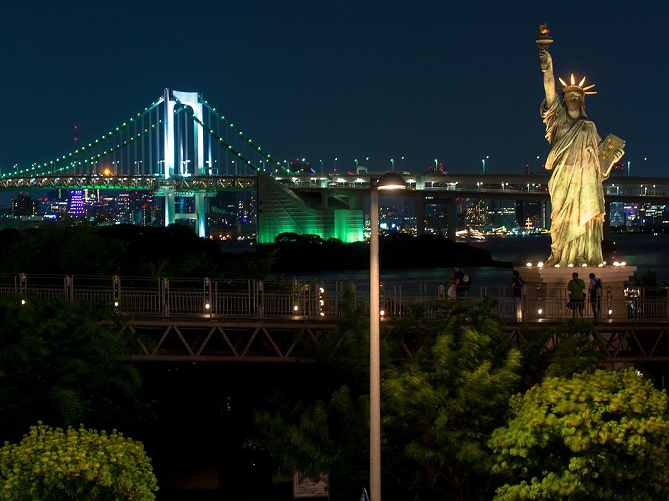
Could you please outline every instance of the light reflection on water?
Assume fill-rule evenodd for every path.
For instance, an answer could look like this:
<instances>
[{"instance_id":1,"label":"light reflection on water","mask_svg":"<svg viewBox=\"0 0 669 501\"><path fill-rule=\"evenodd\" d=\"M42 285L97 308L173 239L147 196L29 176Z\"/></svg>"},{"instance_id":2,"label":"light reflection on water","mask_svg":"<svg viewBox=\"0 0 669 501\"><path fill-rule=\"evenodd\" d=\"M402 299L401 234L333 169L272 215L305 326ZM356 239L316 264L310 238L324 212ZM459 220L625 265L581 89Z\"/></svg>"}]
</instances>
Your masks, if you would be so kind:
<instances>
[{"instance_id":1,"label":"light reflection on water","mask_svg":"<svg viewBox=\"0 0 669 501\"><path fill-rule=\"evenodd\" d=\"M629 265L637 267L637 274L641 275L649 268L657 273L658 285L662 286L669 281L669 260L666 256L669 239L669 234L615 234L611 237L616 243L616 253L606 252L604 257L607 262L624 261ZM527 262L537 263L546 259L550 253L550 235L538 236L499 237L473 243L472 245L489 251L494 260L510 262L521 271ZM418 268L409 266L405 268L393 269L380 269L380 280L387 285L414 283L424 283L430 285L442 284L446 282L451 271L450 267ZM326 270L319 272L308 273L284 274L288 277L294 276L300 279L321 281L354 282L364 288L369 282L369 269L359 269L357 270ZM467 267L465 271L472 277L473 286L510 286L512 269L491 267Z\"/></svg>"}]
</instances>

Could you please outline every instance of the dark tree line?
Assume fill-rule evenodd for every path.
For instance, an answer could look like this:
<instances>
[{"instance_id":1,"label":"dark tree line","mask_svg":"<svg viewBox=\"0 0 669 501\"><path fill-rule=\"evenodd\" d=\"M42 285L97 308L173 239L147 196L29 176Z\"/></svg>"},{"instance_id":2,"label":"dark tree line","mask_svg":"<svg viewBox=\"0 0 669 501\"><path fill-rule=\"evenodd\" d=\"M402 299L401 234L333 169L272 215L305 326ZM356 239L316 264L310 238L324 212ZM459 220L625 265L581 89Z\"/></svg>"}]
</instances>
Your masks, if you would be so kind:
<instances>
[{"instance_id":1,"label":"dark tree line","mask_svg":"<svg viewBox=\"0 0 669 501\"><path fill-rule=\"evenodd\" d=\"M166 228L144 227L128 225L104 226L97 227L84 225L55 225L43 228L20 231L7 229L0 232L0 273L19 273L89 275L151 276L203 277L242 278L261 279L267 276L271 263L271 254L260 260L254 255L223 254L217 242L199 237L188 227L176 224Z\"/></svg>"}]
</instances>

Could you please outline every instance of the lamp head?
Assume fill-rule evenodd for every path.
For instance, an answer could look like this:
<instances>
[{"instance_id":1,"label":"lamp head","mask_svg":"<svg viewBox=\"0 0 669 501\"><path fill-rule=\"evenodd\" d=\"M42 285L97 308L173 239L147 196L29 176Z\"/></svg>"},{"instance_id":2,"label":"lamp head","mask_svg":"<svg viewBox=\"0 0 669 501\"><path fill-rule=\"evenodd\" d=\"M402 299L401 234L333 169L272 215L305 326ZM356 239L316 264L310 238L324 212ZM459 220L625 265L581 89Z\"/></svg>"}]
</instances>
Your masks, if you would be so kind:
<instances>
[{"instance_id":1,"label":"lamp head","mask_svg":"<svg viewBox=\"0 0 669 501\"><path fill-rule=\"evenodd\" d=\"M389 172L384 174L379 178L372 182L372 186L377 189L392 190L402 189L406 189L406 182L400 174L393 172Z\"/></svg>"}]
</instances>

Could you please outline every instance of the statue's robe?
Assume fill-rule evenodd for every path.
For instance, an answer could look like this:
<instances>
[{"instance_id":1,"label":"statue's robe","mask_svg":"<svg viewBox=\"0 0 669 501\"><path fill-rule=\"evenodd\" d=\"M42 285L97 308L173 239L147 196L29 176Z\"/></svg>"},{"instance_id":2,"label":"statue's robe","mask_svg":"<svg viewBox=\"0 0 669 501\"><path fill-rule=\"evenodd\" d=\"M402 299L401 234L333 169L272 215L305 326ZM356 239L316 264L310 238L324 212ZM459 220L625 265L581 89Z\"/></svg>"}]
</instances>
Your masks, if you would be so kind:
<instances>
[{"instance_id":1,"label":"statue's robe","mask_svg":"<svg viewBox=\"0 0 669 501\"><path fill-rule=\"evenodd\" d=\"M552 238L551 255L544 265L551 266L558 264L562 267L572 264L576 266L588 265L597 266L603 262L601 243L603 238L603 225L605 218L605 208L601 169L599 159L599 147L601 140L594 123L584 118L571 119L559 99L555 99L554 103L549 107L544 99L541 108L541 114L546 125L546 137L552 147L546 162L546 169L553 171L548 186L552 206L551 215L551 234Z\"/></svg>"}]
</instances>

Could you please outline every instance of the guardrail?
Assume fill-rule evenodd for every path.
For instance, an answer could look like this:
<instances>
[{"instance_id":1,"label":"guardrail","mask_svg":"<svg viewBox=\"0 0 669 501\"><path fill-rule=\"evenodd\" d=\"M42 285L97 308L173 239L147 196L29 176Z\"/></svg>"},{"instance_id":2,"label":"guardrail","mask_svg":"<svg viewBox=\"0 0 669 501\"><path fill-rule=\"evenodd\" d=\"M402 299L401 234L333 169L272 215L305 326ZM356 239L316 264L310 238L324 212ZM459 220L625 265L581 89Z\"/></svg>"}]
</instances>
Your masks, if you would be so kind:
<instances>
[{"instance_id":1,"label":"guardrail","mask_svg":"<svg viewBox=\"0 0 669 501\"><path fill-rule=\"evenodd\" d=\"M367 286L334 282L286 280L230 280L206 278L201 279L152 277L26 275L21 274L0 274L0 297L18 296L22 299L60 297L73 301L90 301L100 304L107 304L119 312L145 317L181 318L308 319L335 319L346 315L343 307L345 299L359 307L368 303ZM545 288L532 297L513 298L509 287L473 287L461 301L476 301L490 295L497 300L493 311L503 319L536 322L551 320L564 320L575 316L593 318L592 306L587 297L582 310L569 308L566 289L549 290ZM669 291L665 288L616 291L606 288L599 300L599 321L669 321ZM425 316L435 316L446 306L457 306L447 299L444 285L413 284L381 284L382 313L385 317L406 315L414 304L423 304Z\"/></svg>"}]
</instances>

